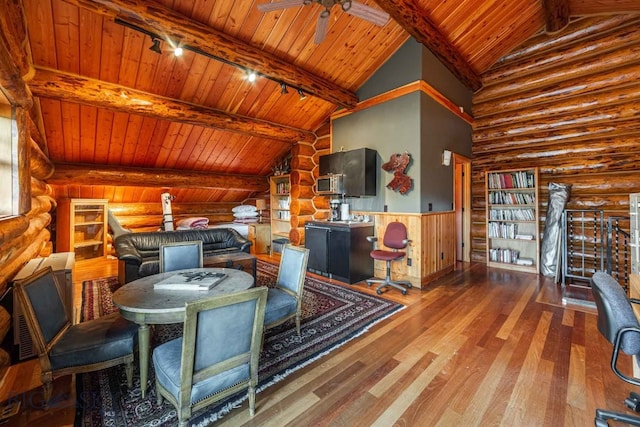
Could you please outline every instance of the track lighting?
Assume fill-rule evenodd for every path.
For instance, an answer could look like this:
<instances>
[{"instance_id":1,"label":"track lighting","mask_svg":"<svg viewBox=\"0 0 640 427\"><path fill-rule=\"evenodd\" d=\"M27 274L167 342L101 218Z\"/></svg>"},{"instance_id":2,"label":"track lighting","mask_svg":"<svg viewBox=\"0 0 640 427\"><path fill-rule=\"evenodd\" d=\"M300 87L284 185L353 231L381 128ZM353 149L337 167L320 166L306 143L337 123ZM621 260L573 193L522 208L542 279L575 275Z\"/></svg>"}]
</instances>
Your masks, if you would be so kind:
<instances>
[{"instance_id":1,"label":"track lighting","mask_svg":"<svg viewBox=\"0 0 640 427\"><path fill-rule=\"evenodd\" d=\"M298 89L297 92L299 96L300 101L301 100L305 100L306 99L306 95L304 93L301 89Z\"/></svg>"},{"instance_id":2,"label":"track lighting","mask_svg":"<svg viewBox=\"0 0 640 427\"><path fill-rule=\"evenodd\" d=\"M254 71L248 71L247 78L248 81L252 83L256 81L257 75Z\"/></svg>"},{"instance_id":3,"label":"track lighting","mask_svg":"<svg viewBox=\"0 0 640 427\"><path fill-rule=\"evenodd\" d=\"M281 95L289 94L288 93L287 87L285 83L281 82L280 84L281 88Z\"/></svg>"},{"instance_id":4,"label":"track lighting","mask_svg":"<svg viewBox=\"0 0 640 427\"><path fill-rule=\"evenodd\" d=\"M182 56L183 52L183 48L180 46L176 46L173 52L176 57L178 57Z\"/></svg>"},{"instance_id":5,"label":"track lighting","mask_svg":"<svg viewBox=\"0 0 640 427\"><path fill-rule=\"evenodd\" d=\"M154 52L158 54L162 54L162 51L160 47L160 40L154 37L151 38L153 44L149 49Z\"/></svg>"}]
</instances>

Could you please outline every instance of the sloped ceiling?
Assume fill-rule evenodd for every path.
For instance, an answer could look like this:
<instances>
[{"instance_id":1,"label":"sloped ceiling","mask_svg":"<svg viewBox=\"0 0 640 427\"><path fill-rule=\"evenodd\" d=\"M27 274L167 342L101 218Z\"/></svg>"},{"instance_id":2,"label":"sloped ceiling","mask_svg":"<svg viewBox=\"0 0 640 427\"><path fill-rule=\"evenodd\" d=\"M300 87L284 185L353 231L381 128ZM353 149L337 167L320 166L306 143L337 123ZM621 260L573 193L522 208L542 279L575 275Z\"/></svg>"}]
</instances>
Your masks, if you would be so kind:
<instances>
[{"instance_id":1,"label":"sloped ceiling","mask_svg":"<svg viewBox=\"0 0 640 427\"><path fill-rule=\"evenodd\" d=\"M182 202L240 201L255 194L255 187L229 188L223 184L227 174L265 181L275 163L299 140L314 142L315 133L338 107L354 107L357 90L411 35L430 49L471 89L480 88L482 75L512 49L536 34L582 16L640 10L640 2L629 0L558 1L522 0L448 0L362 0L366 5L387 11L393 18L381 28L332 7L327 39L319 45L313 43L316 20L322 6L315 4L266 13L258 12L256 5L269 0L246 1L212 0L24 0L23 8L35 72L29 86L39 102L48 153L60 172L72 169L149 172L149 179L136 182L79 182L58 171L52 179L57 196L108 198L115 202L159 202L161 192L168 189ZM221 179L197 180L176 187L169 178L178 170ZM169 40L194 47L199 53L187 50L181 58L174 57ZM161 36L162 55L150 50L151 33ZM243 68L251 68L265 75L250 83ZM297 88L301 88L307 99L301 100ZM288 93L282 94L282 83L286 83ZM243 67L228 65L229 60Z\"/></svg>"}]
</instances>

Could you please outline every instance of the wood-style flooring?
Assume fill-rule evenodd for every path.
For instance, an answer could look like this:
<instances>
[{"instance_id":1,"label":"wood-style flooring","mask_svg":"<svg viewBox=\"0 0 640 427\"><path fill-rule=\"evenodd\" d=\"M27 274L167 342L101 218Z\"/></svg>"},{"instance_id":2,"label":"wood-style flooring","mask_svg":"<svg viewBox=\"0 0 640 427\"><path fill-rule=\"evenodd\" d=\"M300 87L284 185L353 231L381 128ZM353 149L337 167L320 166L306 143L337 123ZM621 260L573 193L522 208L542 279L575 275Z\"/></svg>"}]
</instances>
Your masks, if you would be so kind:
<instances>
[{"instance_id":1,"label":"wood-style flooring","mask_svg":"<svg viewBox=\"0 0 640 427\"><path fill-rule=\"evenodd\" d=\"M217 426L495 426L592 426L595 407L626 411L623 401L632 387L618 379L609 368L611 345L598 333L593 310L581 307L563 308L557 286L549 279L535 275L487 268L484 264L463 264L454 272L436 281L425 290L412 289L406 297L393 290L383 296L407 305L405 309L375 326L367 333L312 364L296 372L257 396L256 415L250 419L247 404L229 413ZM25 398L20 412L4 425L74 425L75 387L71 376L54 382L55 408L45 411ZM31 396L39 392L39 368L36 360L11 366L0 384L0 401L12 396ZM77 296L83 280L117 274L116 261L106 260L77 263L74 273ZM353 286L365 292L375 292L362 283ZM626 357L622 365L631 370L631 361Z\"/></svg>"}]
</instances>

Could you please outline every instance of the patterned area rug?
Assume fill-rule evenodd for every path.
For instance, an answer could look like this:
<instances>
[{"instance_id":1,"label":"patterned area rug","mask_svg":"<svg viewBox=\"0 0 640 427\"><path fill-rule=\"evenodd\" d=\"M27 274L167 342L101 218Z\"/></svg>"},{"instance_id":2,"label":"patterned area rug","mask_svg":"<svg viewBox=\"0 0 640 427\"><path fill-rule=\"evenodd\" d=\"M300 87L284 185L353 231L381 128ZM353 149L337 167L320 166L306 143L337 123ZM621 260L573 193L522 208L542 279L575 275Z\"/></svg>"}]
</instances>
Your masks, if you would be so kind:
<instances>
[{"instance_id":1,"label":"patterned area rug","mask_svg":"<svg viewBox=\"0 0 640 427\"><path fill-rule=\"evenodd\" d=\"M297 335L294 321L288 322L267 332L260 359L259 382L258 392L283 379L292 372L305 366L368 330L372 325L401 309L402 305L344 287L338 286L307 276L305 283L301 337ZM150 363L148 389L146 398L141 398L138 367L136 359L133 390L127 388L124 370L121 366L79 376L77 380L77 405L76 426L151 426L174 425L178 422L174 407L165 401L161 406L156 405L154 365ZM116 311L110 296L120 285L114 277L83 282L83 294L82 319L87 320ZM208 425L240 405L246 398L246 393L242 393L216 406L211 406L195 413L192 419L192 425ZM182 324L170 325L158 325L153 329L152 347L180 335ZM257 285L269 286L276 279L278 267L258 260Z\"/></svg>"}]
</instances>

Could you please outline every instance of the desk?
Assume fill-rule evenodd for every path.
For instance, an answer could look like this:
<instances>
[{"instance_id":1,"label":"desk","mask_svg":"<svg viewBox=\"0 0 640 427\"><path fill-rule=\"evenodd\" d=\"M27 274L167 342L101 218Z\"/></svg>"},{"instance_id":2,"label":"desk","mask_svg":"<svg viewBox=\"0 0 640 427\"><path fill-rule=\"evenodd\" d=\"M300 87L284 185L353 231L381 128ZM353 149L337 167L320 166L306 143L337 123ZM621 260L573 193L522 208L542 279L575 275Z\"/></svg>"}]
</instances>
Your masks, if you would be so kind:
<instances>
[{"instance_id":1,"label":"desk","mask_svg":"<svg viewBox=\"0 0 640 427\"><path fill-rule=\"evenodd\" d=\"M250 289L254 284L254 278L248 273L236 269L220 268L205 268L173 271L144 277L133 281L119 288L112 296L113 302L119 309L123 317L139 325L138 335L139 343L140 375L142 396L145 397L148 374L150 331L148 324L164 324L179 323L184 321L185 303L200 299ZM223 272L229 276L209 291L192 291L158 290L154 289L154 284L179 272L194 271L202 271Z\"/></svg>"}]
</instances>

